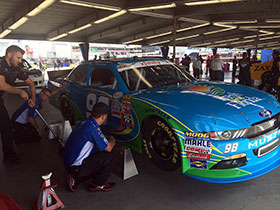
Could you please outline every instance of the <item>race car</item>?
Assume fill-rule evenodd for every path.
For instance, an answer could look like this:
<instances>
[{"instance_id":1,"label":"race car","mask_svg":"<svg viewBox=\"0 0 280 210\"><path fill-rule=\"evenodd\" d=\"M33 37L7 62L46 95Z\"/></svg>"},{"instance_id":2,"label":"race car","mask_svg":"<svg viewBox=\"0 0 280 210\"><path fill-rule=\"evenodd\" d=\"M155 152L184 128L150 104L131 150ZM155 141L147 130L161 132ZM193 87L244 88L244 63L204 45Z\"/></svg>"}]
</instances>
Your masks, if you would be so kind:
<instances>
[{"instance_id":1,"label":"race car","mask_svg":"<svg viewBox=\"0 0 280 210\"><path fill-rule=\"evenodd\" d=\"M280 105L274 97L262 91L248 87L229 83L199 81L170 61L158 58L140 59L132 59L109 61L101 60L84 62L77 67L63 80L67 82L67 87L54 97L51 98L51 103L60 109L65 119L69 119L72 125L90 116L93 105L97 102L104 102L110 106L110 112L107 122L102 128L105 134L111 134L121 143L139 152L145 153L150 160L160 168L166 171L173 171L181 167L184 174L196 179L209 182L220 183L238 182L258 177L278 167L280 163L280 132L279 128L280 122ZM52 88L55 83L50 82L48 87Z\"/></svg>"}]
</instances>

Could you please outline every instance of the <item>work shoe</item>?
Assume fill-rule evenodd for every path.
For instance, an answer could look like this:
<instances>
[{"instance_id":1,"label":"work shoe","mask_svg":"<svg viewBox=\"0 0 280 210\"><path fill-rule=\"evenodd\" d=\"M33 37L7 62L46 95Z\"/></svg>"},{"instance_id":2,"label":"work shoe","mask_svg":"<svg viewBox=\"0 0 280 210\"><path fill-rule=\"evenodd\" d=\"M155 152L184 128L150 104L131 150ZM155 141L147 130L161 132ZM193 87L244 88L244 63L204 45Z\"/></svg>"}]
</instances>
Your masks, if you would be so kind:
<instances>
[{"instance_id":1,"label":"work shoe","mask_svg":"<svg viewBox=\"0 0 280 210\"><path fill-rule=\"evenodd\" d=\"M106 182L105 184L101 185L97 185L91 182L88 187L87 189L92 192L101 191L109 191L113 190L116 184L114 183Z\"/></svg>"},{"instance_id":2,"label":"work shoe","mask_svg":"<svg viewBox=\"0 0 280 210\"><path fill-rule=\"evenodd\" d=\"M77 190L77 184L74 178L69 173L65 171L65 178L66 188L70 190L72 192L76 192Z\"/></svg>"}]
</instances>

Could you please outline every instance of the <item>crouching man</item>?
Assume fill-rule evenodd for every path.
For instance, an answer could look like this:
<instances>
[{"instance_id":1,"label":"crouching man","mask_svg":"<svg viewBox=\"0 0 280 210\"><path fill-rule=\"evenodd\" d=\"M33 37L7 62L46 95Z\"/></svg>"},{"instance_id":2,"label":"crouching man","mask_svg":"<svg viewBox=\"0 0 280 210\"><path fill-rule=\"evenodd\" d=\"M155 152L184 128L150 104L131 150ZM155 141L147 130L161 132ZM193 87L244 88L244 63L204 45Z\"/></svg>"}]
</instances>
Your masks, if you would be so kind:
<instances>
[{"instance_id":1,"label":"crouching man","mask_svg":"<svg viewBox=\"0 0 280 210\"><path fill-rule=\"evenodd\" d=\"M100 126L106 121L109 111L109 107L105 103L99 102L94 105L91 115L88 119L75 126L66 143L63 156L64 156L65 171L66 185L69 190L73 192L77 190L77 185L84 181L91 179L88 189L90 191L109 191L113 189L115 184L107 182L115 163L117 153L114 147L115 145L115 140L113 136L106 138L102 132Z\"/></svg>"}]
</instances>

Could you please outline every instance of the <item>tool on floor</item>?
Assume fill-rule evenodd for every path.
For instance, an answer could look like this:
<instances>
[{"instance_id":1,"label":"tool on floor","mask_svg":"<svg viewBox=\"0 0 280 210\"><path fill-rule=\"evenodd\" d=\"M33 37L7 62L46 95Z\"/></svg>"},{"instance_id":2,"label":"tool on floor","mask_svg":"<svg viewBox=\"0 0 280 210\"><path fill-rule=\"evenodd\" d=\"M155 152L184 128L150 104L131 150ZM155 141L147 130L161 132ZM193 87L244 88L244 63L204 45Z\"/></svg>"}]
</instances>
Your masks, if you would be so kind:
<instances>
[{"instance_id":1,"label":"tool on floor","mask_svg":"<svg viewBox=\"0 0 280 210\"><path fill-rule=\"evenodd\" d=\"M57 186L58 185L51 186L51 179L52 173L50 173L42 177L43 180L41 186L41 191L39 195L39 197L37 201L33 207L33 210L54 210L59 208L63 208L65 207L63 203L55 192L53 188Z\"/></svg>"}]
</instances>

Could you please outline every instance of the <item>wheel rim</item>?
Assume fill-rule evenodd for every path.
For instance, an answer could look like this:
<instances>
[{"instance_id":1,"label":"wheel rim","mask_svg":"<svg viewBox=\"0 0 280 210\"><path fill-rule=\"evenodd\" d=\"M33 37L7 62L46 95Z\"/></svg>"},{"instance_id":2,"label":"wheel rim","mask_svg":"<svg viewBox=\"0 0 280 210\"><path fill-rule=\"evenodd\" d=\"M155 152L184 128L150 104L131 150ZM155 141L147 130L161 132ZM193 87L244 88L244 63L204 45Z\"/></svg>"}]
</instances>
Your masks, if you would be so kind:
<instances>
[{"instance_id":1,"label":"wheel rim","mask_svg":"<svg viewBox=\"0 0 280 210\"><path fill-rule=\"evenodd\" d=\"M151 145L158 156L162 159L167 160L172 158L174 153L173 144L172 146L172 141L165 131L164 130L160 128L157 128L153 130L151 138Z\"/></svg>"}]
</instances>

